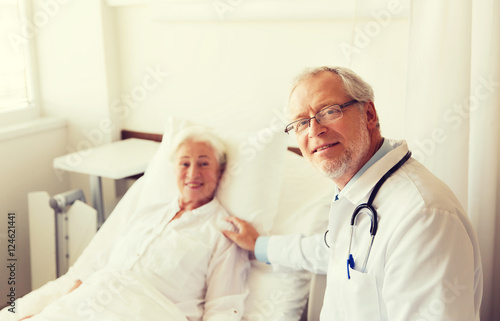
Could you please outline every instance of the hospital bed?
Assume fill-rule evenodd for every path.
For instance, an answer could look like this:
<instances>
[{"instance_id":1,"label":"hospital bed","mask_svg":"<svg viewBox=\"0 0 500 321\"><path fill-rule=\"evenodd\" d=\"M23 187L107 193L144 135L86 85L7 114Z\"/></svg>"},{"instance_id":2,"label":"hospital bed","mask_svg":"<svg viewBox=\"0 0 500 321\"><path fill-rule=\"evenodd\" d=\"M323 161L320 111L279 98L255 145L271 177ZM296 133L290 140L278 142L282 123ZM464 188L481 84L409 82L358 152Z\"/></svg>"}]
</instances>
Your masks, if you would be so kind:
<instances>
[{"instance_id":1,"label":"hospital bed","mask_svg":"<svg viewBox=\"0 0 500 321\"><path fill-rule=\"evenodd\" d=\"M224 175L221 180L217 198L231 214L250 221L262 235L301 233L307 235L324 232L327 225L329 208L333 191L333 184L314 170L300 154L298 148L287 146L288 138L281 132L266 128L249 133L217 132L228 144L229 161ZM253 260L248 281L250 292L246 302L244 320L252 321L262 320L311 321L318 320L326 281L323 275L313 275L309 272L273 271L273 267ZM170 175L165 156L169 148L169 141L178 130L184 127L194 125L182 120L169 118L164 135L126 131L122 132L122 139L135 138L162 141L158 151L151 161L143 177L138 178L117 206L114 211L130 210L143 204L156 202L167 195L175 193L175 180Z\"/></svg>"},{"instance_id":2,"label":"hospital bed","mask_svg":"<svg viewBox=\"0 0 500 321\"><path fill-rule=\"evenodd\" d=\"M307 235L324 232L327 226L329 209L334 191L334 186L331 181L320 174L302 157L299 148L288 146L287 136L280 131L273 132L271 137L270 129L263 129L254 133L238 133L238 137L228 138L234 134L222 131L219 135L233 142L233 151L230 145L228 169L233 163L244 162L243 158L253 156L250 148L255 147L256 155L246 165L252 168L251 172L236 178L225 190L238 189L244 185L248 188L241 188L247 192L252 191L266 200L258 211L266 220L251 214L252 210L247 210L242 215L240 210L244 206L236 206L232 199L225 204L230 213L253 222L262 234L275 235L283 235L293 233L301 233ZM313 274L306 272L274 272L271 266L253 260L249 279L250 293L246 306L245 320L255 320L318 321L326 284L326 276ZM122 130L122 139L136 138L162 141L164 135L141 132ZM267 192L273 190L271 197L263 197ZM259 169L263 171L255 176L252 174ZM260 178L267 176L266 182L260 182ZM234 146L238 146L240 153L235 153ZM245 164L241 166L247 170ZM245 151L245 146L249 151Z\"/></svg>"}]
</instances>

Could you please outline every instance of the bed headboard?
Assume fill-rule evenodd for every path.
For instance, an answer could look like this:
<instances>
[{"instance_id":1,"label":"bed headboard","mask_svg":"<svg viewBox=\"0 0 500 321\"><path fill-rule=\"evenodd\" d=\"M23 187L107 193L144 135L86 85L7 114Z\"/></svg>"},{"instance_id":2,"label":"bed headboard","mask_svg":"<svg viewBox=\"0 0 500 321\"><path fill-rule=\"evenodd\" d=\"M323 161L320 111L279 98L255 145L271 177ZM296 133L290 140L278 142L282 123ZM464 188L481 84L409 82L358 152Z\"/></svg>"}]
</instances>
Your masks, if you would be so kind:
<instances>
[{"instance_id":1,"label":"bed headboard","mask_svg":"<svg viewBox=\"0 0 500 321\"><path fill-rule=\"evenodd\" d=\"M121 138L122 140L130 138L136 138L141 139L150 140L158 142L161 142L162 140L163 135L161 134L142 132L123 129L121 132ZM291 147L290 145L287 149L292 152L298 155L302 156L300 149L297 147Z\"/></svg>"}]
</instances>

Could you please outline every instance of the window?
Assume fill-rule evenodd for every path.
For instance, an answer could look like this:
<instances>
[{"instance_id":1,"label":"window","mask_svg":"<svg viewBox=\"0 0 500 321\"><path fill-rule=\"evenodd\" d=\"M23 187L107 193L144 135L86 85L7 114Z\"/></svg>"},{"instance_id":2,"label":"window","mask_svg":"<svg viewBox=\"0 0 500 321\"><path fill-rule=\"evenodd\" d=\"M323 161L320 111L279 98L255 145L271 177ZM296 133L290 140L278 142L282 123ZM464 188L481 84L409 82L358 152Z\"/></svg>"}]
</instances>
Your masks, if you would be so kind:
<instances>
[{"instance_id":1,"label":"window","mask_svg":"<svg viewBox=\"0 0 500 321\"><path fill-rule=\"evenodd\" d=\"M0 125L9 124L20 120L32 118L39 115L38 108L35 107L31 47L32 40L29 36L28 29L27 9L25 0L0 0Z\"/></svg>"}]
</instances>

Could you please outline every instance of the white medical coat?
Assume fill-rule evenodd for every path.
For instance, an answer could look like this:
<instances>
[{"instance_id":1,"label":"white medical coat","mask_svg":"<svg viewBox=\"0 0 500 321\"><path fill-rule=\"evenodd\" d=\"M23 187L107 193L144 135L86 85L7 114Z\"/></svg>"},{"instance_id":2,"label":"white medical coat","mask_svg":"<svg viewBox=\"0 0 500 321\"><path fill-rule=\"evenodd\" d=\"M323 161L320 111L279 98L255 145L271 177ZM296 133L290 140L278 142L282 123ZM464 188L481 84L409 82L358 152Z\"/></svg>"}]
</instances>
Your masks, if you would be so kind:
<instances>
[{"instance_id":1,"label":"white medical coat","mask_svg":"<svg viewBox=\"0 0 500 321\"><path fill-rule=\"evenodd\" d=\"M367 201L373 188L380 178L408 152L408 145L404 142L391 142L395 148L372 166L347 190L343 191L343 197L332 203L326 240L330 247L326 247L323 234L307 238L299 236L282 236L269 238L268 257L272 265L306 269L319 273L327 271L327 286L320 320L401 321L461 320L468 321L479 320L479 309L482 296L482 271L477 237L461 205L449 188L416 160L410 159L383 184L373 203L379 218L378 228L364 274L360 271L370 243L370 220L368 216L360 214L353 238L351 251L356 265L349 271L350 280L347 276L347 263L350 233L350 219L356 206Z\"/></svg>"},{"instance_id":2,"label":"white medical coat","mask_svg":"<svg viewBox=\"0 0 500 321\"><path fill-rule=\"evenodd\" d=\"M128 271L140 276L164 295L191 321L208 320L241 320L244 308L244 301L248 293L246 278L249 267L248 254L226 238L220 231L233 227L223 219L229 215L215 198L210 202L192 211L187 211L180 218L170 221L179 210L178 200L165 204L159 204L145 207L133 215L111 215L68 273L57 280L29 294L18 302L20 316L38 313L47 305L64 295L78 279L85 283L94 281L94 276L107 271L111 275L115 272Z\"/></svg>"}]
</instances>

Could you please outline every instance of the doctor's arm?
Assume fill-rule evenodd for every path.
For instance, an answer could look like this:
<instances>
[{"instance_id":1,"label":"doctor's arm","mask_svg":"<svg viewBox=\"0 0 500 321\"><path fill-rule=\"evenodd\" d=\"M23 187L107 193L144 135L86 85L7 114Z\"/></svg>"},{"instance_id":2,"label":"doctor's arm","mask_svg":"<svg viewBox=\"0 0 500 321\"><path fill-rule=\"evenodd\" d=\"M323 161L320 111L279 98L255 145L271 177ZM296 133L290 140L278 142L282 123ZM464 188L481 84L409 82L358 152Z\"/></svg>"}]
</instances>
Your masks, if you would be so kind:
<instances>
[{"instance_id":1,"label":"doctor's arm","mask_svg":"<svg viewBox=\"0 0 500 321\"><path fill-rule=\"evenodd\" d=\"M328 248L324 240L324 234L318 234L310 236L305 236L300 234L264 237L260 235L251 224L239 218L232 217L227 219L230 222L239 230L237 232L223 231L224 235L242 248L252 252L258 260L272 264L275 270L305 270L320 274L326 274L329 256L328 252Z\"/></svg>"}]
</instances>

